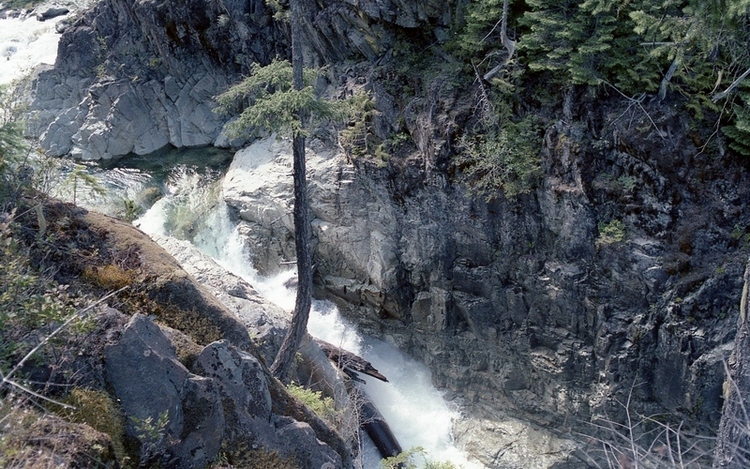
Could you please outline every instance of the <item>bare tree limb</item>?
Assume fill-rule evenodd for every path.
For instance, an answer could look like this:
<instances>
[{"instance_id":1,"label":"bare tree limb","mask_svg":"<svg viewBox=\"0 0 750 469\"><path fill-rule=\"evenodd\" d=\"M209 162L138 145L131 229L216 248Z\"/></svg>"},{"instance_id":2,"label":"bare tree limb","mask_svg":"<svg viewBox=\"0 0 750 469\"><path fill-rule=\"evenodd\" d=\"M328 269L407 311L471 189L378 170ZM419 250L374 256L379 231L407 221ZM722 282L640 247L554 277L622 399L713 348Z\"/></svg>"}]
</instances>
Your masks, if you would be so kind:
<instances>
[{"instance_id":1,"label":"bare tree limb","mask_svg":"<svg viewBox=\"0 0 750 469\"><path fill-rule=\"evenodd\" d=\"M508 54L504 62L498 65L492 69L483 76L484 80L488 81L498 74L510 61L514 54L516 46L516 41L509 39L507 35L508 5L509 0L504 0L502 17L500 21L499 20L501 31L501 42ZM481 40L484 41L497 27L497 22L490 32Z\"/></svg>"},{"instance_id":2,"label":"bare tree limb","mask_svg":"<svg viewBox=\"0 0 750 469\"><path fill-rule=\"evenodd\" d=\"M660 84L659 91L658 95L660 100L662 100L666 97L667 86L671 80L672 77L677 70L678 62L679 64L677 56L673 61L664 77L663 78Z\"/></svg>"},{"instance_id":3,"label":"bare tree limb","mask_svg":"<svg viewBox=\"0 0 750 469\"><path fill-rule=\"evenodd\" d=\"M717 94L712 97L712 102L716 103L716 102L725 97L733 91L740 83L743 80L750 74L750 68L747 70L735 80L730 85L727 89Z\"/></svg>"}]
</instances>

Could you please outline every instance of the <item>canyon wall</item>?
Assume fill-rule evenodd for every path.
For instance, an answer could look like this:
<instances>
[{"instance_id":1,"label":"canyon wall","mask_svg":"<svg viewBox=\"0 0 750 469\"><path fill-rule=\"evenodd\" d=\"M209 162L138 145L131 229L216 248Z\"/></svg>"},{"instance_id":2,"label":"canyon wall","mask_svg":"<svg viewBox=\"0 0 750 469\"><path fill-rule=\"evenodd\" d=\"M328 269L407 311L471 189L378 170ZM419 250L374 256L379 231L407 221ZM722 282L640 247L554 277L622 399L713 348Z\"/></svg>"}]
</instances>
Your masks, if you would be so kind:
<instances>
[{"instance_id":1,"label":"canyon wall","mask_svg":"<svg viewBox=\"0 0 750 469\"><path fill-rule=\"evenodd\" d=\"M726 152L720 136L692 129L687 112L674 101L633 103L618 96L595 96L572 88L564 107L547 116L541 151L542 176L533 190L516 198L475 196L460 181L456 138L473 113L471 90L457 89L444 74L426 78L418 93L407 83L391 83L389 73L402 64L396 45L413 40L441 42L455 15L457 2L347 1L306 4L306 63L330 66L317 84L331 96L345 95L358 87L370 91L377 110L369 131L383 141L404 136L408 142L386 160L342 154L324 127L315 130L311 145L310 170L317 295L330 299L366 329L403 347L431 366L435 381L476 418L513 416L559 431L601 417L615 420L626 412L625 401L644 414L672 414L715 429L722 404L723 362L731 352L750 237L748 160ZM212 96L250 70L251 62L263 63L287 52L284 25L273 22L264 2L214 4L197 1L181 5L142 1L132 4L111 0L86 13L64 34L56 67L37 78L34 132L49 153L95 159L148 152L165 145L238 144L220 134L226 118L212 114ZM258 270L271 274L294 255L289 164L284 144L265 138L239 154L225 184L226 199L246 225Z\"/></svg>"}]
</instances>

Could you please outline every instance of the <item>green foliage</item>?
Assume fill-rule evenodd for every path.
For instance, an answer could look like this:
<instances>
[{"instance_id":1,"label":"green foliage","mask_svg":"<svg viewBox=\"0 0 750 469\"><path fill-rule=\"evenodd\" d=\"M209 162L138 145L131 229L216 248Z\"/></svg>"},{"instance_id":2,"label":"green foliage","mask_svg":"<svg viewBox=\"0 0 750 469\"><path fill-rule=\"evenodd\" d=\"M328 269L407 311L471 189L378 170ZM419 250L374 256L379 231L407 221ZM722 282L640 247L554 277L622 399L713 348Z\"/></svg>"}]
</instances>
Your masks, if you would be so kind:
<instances>
[{"instance_id":1,"label":"green foliage","mask_svg":"<svg viewBox=\"0 0 750 469\"><path fill-rule=\"evenodd\" d=\"M123 418L118 407L110 396L103 392L89 389L74 388L63 402L73 407L59 409L58 413L71 422L87 424L94 429L109 435L112 441L116 456L118 461L125 461L126 457L124 444L125 430Z\"/></svg>"},{"instance_id":2,"label":"green foliage","mask_svg":"<svg viewBox=\"0 0 750 469\"><path fill-rule=\"evenodd\" d=\"M500 129L488 133L465 136L462 140L463 152L456 160L463 173L463 178L475 192L489 199L495 198L501 191L507 198L513 199L532 190L541 174L541 162L540 153L542 140L540 124L533 118L529 117L516 123L509 121Z\"/></svg>"},{"instance_id":3,"label":"green foliage","mask_svg":"<svg viewBox=\"0 0 750 469\"><path fill-rule=\"evenodd\" d=\"M143 213L143 209L132 199L123 199L123 209L119 216L119 217L128 222L132 222L136 219Z\"/></svg>"},{"instance_id":4,"label":"green foliage","mask_svg":"<svg viewBox=\"0 0 750 469\"><path fill-rule=\"evenodd\" d=\"M136 435L141 444L141 462L148 461L151 457L156 455L156 453L167 434L167 428L169 424L168 411L164 410L155 420L150 416L144 419L140 419L133 416L130 417Z\"/></svg>"},{"instance_id":5,"label":"green foliage","mask_svg":"<svg viewBox=\"0 0 750 469\"><path fill-rule=\"evenodd\" d=\"M23 140L20 126L14 122L7 122L0 125L0 203L5 202L13 196L18 185L16 168L19 164L25 148L25 143Z\"/></svg>"},{"instance_id":6,"label":"green foliage","mask_svg":"<svg viewBox=\"0 0 750 469\"><path fill-rule=\"evenodd\" d=\"M299 400L321 418L334 425L341 419L341 412L335 408L335 403L331 397L323 396L321 392L308 389L291 382L287 387L288 392Z\"/></svg>"},{"instance_id":7,"label":"green foliage","mask_svg":"<svg viewBox=\"0 0 750 469\"><path fill-rule=\"evenodd\" d=\"M63 187L71 192L73 204L76 204L79 191L82 189L88 190L92 195L102 196L106 194L107 190L103 187L95 176L89 173L84 165L76 164L71 172L64 180Z\"/></svg>"},{"instance_id":8,"label":"green foliage","mask_svg":"<svg viewBox=\"0 0 750 469\"><path fill-rule=\"evenodd\" d=\"M750 28L746 27L750 0L721 1L683 0L527 0L523 2L510 1L508 36L517 40L517 54L508 68L519 67L525 70L522 82L528 83L531 78L538 77L545 88L552 84L562 90L572 85L599 86L603 84L611 85L628 96L659 91L660 96L671 90L684 97L687 107L697 121L704 119L708 112L722 112L708 95L722 90L750 66L750 51L746 46L750 39ZM461 57L486 72L504 51L500 41L500 21L502 14L503 0L482 0L468 3L452 44Z\"/></svg>"},{"instance_id":9,"label":"green foliage","mask_svg":"<svg viewBox=\"0 0 750 469\"><path fill-rule=\"evenodd\" d=\"M729 138L729 148L744 156L750 156L750 87L745 86L740 88L734 101L731 108L732 114L732 124L722 127L722 132Z\"/></svg>"},{"instance_id":10,"label":"green foliage","mask_svg":"<svg viewBox=\"0 0 750 469\"><path fill-rule=\"evenodd\" d=\"M382 459L380 464L382 469L459 469L452 462L446 461L431 461L427 459L427 453L424 448L417 446L392 457ZM416 457L423 460L423 463L420 467L415 461Z\"/></svg>"},{"instance_id":11,"label":"green foliage","mask_svg":"<svg viewBox=\"0 0 750 469\"><path fill-rule=\"evenodd\" d=\"M252 444L244 440L242 441L222 442L222 451L215 462L208 467L211 469L299 469L300 467L293 457L283 457L274 451L268 451L263 448L258 448L256 444Z\"/></svg>"},{"instance_id":12,"label":"green foliage","mask_svg":"<svg viewBox=\"0 0 750 469\"><path fill-rule=\"evenodd\" d=\"M502 18L503 0L486 0L481 1L470 2L464 15L464 26L456 38L455 45L463 55L471 57L478 57L483 56L498 45L500 31L497 22Z\"/></svg>"},{"instance_id":13,"label":"green foliage","mask_svg":"<svg viewBox=\"0 0 750 469\"><path fill-rule=\"evenodd\" d=\"M528 0L529 9L518 20L523 29L519 39L519 50L523 56L523 61L531 71L544 71L555 72L550 78L563 84L594 85L610 83L627 93L655 90L660 72L642 52L638 35L634 32L627 13L634 7L633 2L618 0L570 0L563 2L548 0Z\"/></svg>"},{"instance_id":14,"label":"green foliage","mask_svg":"<svg viewBox=\"0 0 750 469\"><path fill-rule=\"evenodd\" d=\"M605 245L617 243L624 241L626 234L626 228L624 223L618 219L614 219L609 222L599 222L598 226L599 236L596 243Z\"/></svg>"},{"instance_id":15,"label":"green foliage","mask_svg":"<svg viewBox=\"0 0 750 469\"><path fill-rule=\"evenodd\" d=\"M13 214L0 213L0 256L3 260L0 264L0 371L7 372L18 355L32 348L33 344L32 332L55 323L60 323L74 312L67 300L67 287L58 285L50 279L38 273L30 264L28 254L13 232Z\"/></svg>"},{"instance_id":16,"label":"green foliage","mask_svg":"<svg viewBox=\"0 0 750 469\"><path fill-rule=\"evenodd\" d=\"M750 66L750 57L746 45L750 37L750 31L745 26L749 3L745 0L726 2L707 2L700 0L669 0L660 4L642 0L630 14L634 30L642 39L645 50L650 58L658 63L666 75L669 69L674 72L668 81L670 88L688 97L689 107L701 120L705 111L719 111L718 107L708 98L709 94L722 89L727 83L722 84L725 79L732 80Z\"/></svg>"},{"instance_id":17,"label":"green foliage","mask_svg":"<svg viewBox=\"0 0 750 469\"><path fill-rule=\"evenodd\" d=\"M360 157L373 156L373 154L383 160L384 158L378 153L378 149L375 137L371 130L373 117L377 112L374 105L374 101L368 93L364 92L358 92L346 101L347 108L346 113L347 117L345 126L339 133L339 143L348 157L356 159Z\"/></svg>"},{"instance_id":18,"label":"green foliage","mask_svg":"<svg viewBox=\"0 0 750 469\"><path fill-rule=\"evenodd\" d=\"M274 19L277 21L282 21L286 22L290 21L290 11L289 6L287 1L281 0L266 0L266 5L274 11Z\"/></svg>"},{"instance_id":19,"label":"green foliage","mask_svg":"<svg viewBox=\"0 0 750 469\"><path fill-rule=\"evenodd\" d=\"M22 135L23 128L18 119L18 115L13 104L14 97L12 92L5 86L0 86L0 209L14 198L18 196L24 182L19 176L19 169L22 165L24 156L27 152L28 146Z\"/></svg>"},{"instance_id":20,"label":"green foliage","mask_svg":"<svg viewBox=\"0 0 750 469\"><path fill-rule=\"evenodd\" d=\"M250 129L259 128L277 131L291 131L296 135L305 133L307 129L302 128L299 112L325 119L344 116L345 108L337 102L318 98L311 84L318 72L308 69L304 71L304 81L307 85L301 90L294 90L292 84L292 64L287 60L274 60L268 65L264 66L254 65L252 75L215 98L219 104L217 111L230 115L240 112L237 120L230 124L229 132L235 136L246 135Z\"/></svg>"}]
</instances>

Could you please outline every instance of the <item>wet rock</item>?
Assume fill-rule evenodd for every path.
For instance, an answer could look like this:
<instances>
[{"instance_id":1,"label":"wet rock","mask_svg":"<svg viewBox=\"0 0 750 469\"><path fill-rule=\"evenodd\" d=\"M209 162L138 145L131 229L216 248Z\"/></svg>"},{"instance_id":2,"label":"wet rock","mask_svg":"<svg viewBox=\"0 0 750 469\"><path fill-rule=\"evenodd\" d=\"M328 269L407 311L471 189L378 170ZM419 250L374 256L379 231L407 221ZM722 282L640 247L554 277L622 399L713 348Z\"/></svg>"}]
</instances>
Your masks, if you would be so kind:
<instances>
[{"instance_id":1,"label":"wet rock","mask_svg":"<svg viewBox=\"0 0 750 469\"><path fill-rule=\"evenodd\" d=\"M41 11L36 14L36 19L39 21L45 21L51 19L68 14L71 11L67 8L63 7L50 7Z\"/></svg>"},{"instance_id":2,"label":"wet rock","mask_svg":"<svg viewBox=\"0 0 750 469\"><path fill-rule=\"evenodd\" d=\"M524 469L532 467L542 468L559 467L554 465L566 462L569 454L576 448L575 443L569 440L561 439L553 436L548 432L537 429L527 423L514 419L506 419L499 421L489 421L489 420L461 422L454 426L454 432L457 439L462 442L463 448L486 467L499 467L511 469ZM587 467L583 464L577 467Z\"/></svg>"}]
</instances>

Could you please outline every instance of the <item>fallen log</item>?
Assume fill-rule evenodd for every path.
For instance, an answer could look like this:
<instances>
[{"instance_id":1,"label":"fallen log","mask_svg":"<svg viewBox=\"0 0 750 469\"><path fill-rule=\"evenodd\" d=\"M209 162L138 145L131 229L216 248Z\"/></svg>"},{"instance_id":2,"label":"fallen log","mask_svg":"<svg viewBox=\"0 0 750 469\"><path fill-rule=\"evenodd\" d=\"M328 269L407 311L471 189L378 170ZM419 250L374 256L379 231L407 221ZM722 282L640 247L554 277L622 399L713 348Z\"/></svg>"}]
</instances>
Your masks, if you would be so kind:
<instances>
[{"instance_id":1,"label":"fallen log","mask_svg":"<svg viewBox=\"0 0 750 469\"><path fill-rule=\"evenodd\" d=\"M402 452L402 448L381 413L367 396L356 385L352 384L348 388L351 395L359 410L359 425L363 428L375 445L383 458L395 457ZM371 363L355 354L322 340L314 339L324 353L334 364L354 381L365 384L365 381L358 377L358 373L362 373L388 383L386 377L373 367Z\"/></svg>"},{"instance_id":2,"label":"fallen log","mask_svg":"<svg viewBox=\"0 0 750 469\"><path fill-rule=\"evenodd\" d=\"M322 340L316 339L316 341L328 358L340 369L350 376L353 380L364 383L365 382L358 377L358 373L362 373L368 375L385 382L389 380L370 364L371 363L355 354Z\"/></svg>"},{"instance_id":3,"label":"fallen log","mask_svg":"<svg viewBox=\"0 0 750 469\"><path fill-rule=\"evenodd\" d=\"M383 458L387 458L396 456L402 452L402 448L382 415L369 398L360 390L356 387L353 387L352 394L359 406L359 417L360 425L366 432L377 448Z\"/></svg>"}]
</instances>

